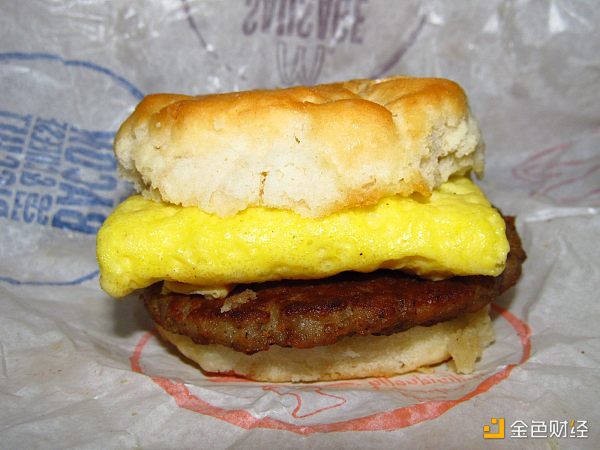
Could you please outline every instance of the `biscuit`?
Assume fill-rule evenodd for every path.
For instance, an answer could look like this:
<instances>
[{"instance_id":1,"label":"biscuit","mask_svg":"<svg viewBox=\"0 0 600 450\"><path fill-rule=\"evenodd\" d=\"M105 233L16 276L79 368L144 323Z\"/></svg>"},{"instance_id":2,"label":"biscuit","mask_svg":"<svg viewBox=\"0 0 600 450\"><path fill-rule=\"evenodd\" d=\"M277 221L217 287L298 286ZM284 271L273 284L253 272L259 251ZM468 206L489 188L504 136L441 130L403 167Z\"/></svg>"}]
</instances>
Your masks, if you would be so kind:
<instances>
[{"instance_id":1,"label":"biscuit","mask_svg":"<svg viewBox=\"0 0 600 450\"><path fill-rule=\"evenodd\" d=\"M198 207L206 212L225 217L252 206L287 209L309 217L321 217L347 208L373 204L383 197L417 193L427 196L452 175L483 171L483 145L478 127L470 112L465 94L458 84L448 80L428 78L395 77L381 80L355 80L341 83L273 90L253 91L192 97L183 95L157 94L146 97L121 127L115 139L115 152L121 172L146 197L170 203Z\"/></svg>"}]
</instances>

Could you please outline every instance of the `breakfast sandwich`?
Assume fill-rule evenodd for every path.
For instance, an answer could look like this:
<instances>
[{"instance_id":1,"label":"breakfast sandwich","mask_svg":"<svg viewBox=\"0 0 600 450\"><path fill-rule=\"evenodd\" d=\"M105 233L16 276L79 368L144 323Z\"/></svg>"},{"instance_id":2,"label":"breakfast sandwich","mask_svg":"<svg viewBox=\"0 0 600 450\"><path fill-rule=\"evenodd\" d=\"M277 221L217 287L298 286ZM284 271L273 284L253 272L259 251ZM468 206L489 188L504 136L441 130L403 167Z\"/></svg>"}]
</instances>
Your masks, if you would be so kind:
<instances>
[{"instance_id":1,"label":"breakfast sandwich","mask_svg":"<svg viewBox=\"0 0 600 450\"><path fill-rule=\"evenodd\" d=\"M207 373L233 374L264 381L309 381L394 375L452 359L457 372L470 372L485 347L495 339L488 312L489 303L517 282L525 256L512 218L500 215L470 177L483 172L483 143L463 90L455 83L445 79L396 77L380 80L357 80L325 85L198 96L159 94L147 96L120 128L115 140L115 152L121 174L132 181L139 193L124 201L107 219L98 233L97 250L102 288L113 297L123 297L138 291L160 334Z\"/></svg>"}]
</instances>

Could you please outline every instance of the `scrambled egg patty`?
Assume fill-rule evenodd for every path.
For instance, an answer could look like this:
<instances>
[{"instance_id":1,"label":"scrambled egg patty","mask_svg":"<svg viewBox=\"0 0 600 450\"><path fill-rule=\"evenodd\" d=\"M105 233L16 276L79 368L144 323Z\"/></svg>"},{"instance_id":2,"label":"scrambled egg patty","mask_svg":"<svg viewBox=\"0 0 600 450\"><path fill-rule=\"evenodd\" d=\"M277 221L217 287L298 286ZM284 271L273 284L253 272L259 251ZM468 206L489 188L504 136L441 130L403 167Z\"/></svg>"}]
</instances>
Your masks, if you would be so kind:
<instances>
[{"instance_id":1,"label":"scrambled egg patty","mask_svg":"<svg viewBox=\"0 0 600 450\"><path fill-rule=\"evenodd\" d=\"M165 280L212 288L230 284L258 282L282 279L310 279L323 278L348 270L369 272L382 268L406 270L428 278L440 278L456 275L482 275L497 276L503 271L509 247L502 217L489 203L478 187L467 178L457 177L444 184L429 197L387 197L372 207L355 208L318 219L304 218L293 212L259 207L249 208L232 217L222 218L206 213L195 207L184 207L155 202L136 195L123 202L105 222L98 234L97 248L102 288L112 296L121 297L137 289Z\"/></svg>"}]
</instances>

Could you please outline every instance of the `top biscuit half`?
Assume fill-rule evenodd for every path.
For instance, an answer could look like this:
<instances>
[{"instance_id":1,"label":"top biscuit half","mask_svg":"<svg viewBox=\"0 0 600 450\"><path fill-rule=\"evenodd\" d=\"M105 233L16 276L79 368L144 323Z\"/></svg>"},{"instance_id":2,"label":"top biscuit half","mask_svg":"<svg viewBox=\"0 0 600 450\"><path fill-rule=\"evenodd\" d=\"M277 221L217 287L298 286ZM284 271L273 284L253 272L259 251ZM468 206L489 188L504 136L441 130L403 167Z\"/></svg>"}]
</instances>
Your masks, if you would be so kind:
<instances>
[{"instance_id":1,"label":"top biscuit half","mask_svg":"<svg viewBox=\"0 0 600 450\"><path fill-rule=\"evenodd\" d=\"M253 206L291 210L308 217L320 217L353 207L373 204L384 197L394 195L408 196L416 192L426 197L452 175L483 171L483 145L478 127L470 112L466 95L458 84L445 79L394 77L380 80L355 80L341 83L273 90L262 90L192 97L183 95L159 94L146 96L120 128L115 141L115 152L121 171L145 197L170 203L198 207L206 212L224 217Z\"/></svg>"}]
</instances>

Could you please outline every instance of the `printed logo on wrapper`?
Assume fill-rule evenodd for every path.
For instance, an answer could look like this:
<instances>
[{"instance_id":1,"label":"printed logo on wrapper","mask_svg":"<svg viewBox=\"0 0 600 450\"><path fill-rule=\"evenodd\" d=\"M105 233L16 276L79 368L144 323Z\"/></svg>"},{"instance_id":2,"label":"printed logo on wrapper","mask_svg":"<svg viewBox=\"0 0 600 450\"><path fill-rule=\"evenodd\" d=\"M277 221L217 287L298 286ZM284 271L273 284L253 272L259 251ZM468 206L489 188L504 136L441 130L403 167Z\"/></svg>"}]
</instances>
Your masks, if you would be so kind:
<instances>
[{"instance_id":1,"label":"printed logo on wrapper","mask_svg":"<svg viewBox=\"0 0 600 450\"><path fill-rule=\"evenodd\" d=\"M596 148L600 143L600 129L595 129L590 133L537 152L513 169L513 176L526 183L530 190L530 195L547 198L559 205L600 205L600 155L588 153L590 148Z\"/></svg>"},{"instance_id":2,"label":"printed logo on wrapper","mask_svg":"<svg viewBox=\"0 0 600 450\"><path fill-rule=\"evenodd\" d=\"M109 128L114 125L102 120L99 111L87 111L93 99L80 99L87 91L114 90L122 99L124 111L142 98L143 94L128 81L106 68L86 61L68 60L56 55L41 53L0 53L0 70L10 84L12 76L18 88L4 93L0 105L0 221L8 232L0 244L4 257L14 256L14 264L8 268L3 266L0 275L0 280L11 284L58 285L78 284L97 275L93 267L74 267L71 274L53 273L53 268L60 267L61 271L70 265L59 263L58 258L71 259L66 250L62 256L60 248L94 248L90 243L102 222L121 199L129 193L129 185L117 178L115 161L112 150L114 131L90 128L89 122ZM41 251L35 252L36 258L18 258L28 252L28 247L48 249L52 256L46 258ZM86 87L82 95L76 87L77 82ZM21 268L20 259L29 266ZM28 278L23 280L22 273L28 273ZM86 113L95 118L82 117ZM87 122L88 126L79 125Z\"/></svg>"},{"instance_id":3,"label":"printed logo on wrapper","mask_svg":"<svg viewBox=\"0 0 600 450\"><path fill-rule=\"evenodd\" d=\"M262 428L285 430L304 435L320 432L394 430L437 418L454 407L488 390L509 376L514 368L528 359L530 352L530 331L527 325L508 311L496 305L492 305L492 315L498 344L487 349L474 374L460 375L440 366L428 373L413 373L395 377L308 384L269 384L253 382L233 377L204 377L196 367L182 362L178 357L165 351L165 347L152 332L145 333L138 343L131 358L131 370L150 376L155 383L171 396L179 407L205 415L209 415L245 429Z\"/></svg>"},{"instance_id":4,"label":"printed logo on wrapper","mask_svg":"<svg viewBox=\"0 0 600 450\"><path fill-rule=\"evenodd\" d=\"M270 57L273 64L273 70L278 76L277 83L285 86L296 85L310 85L318 83L327 60L334 58L338 52L348 57L366 52L364 47L380 48L377 42L367 42L367 25L381 22L381 17L370 18L369 0L247 0L241 15L240 32L244 38L257 42L265 39L266 45L260 48L262 58L251 58L249 64L259 63L261 68ZM416 41L426 22L426 16L421 13L414 15L410 12L406 13L411 22L408 28L400 31L394 26L396 44L390 45L391 51L384 54L375 56L370 53L368 67L361 66L360 75L372 78L379 78L389 73ZM188 0L182 0L182 6L190 27L197 38L203 50L210 52L214 56L219 57L217 50L207 40L196 19ZM233 68L225 63L224 67L231 72ZM371 33L371 37L378 37L379 33Z\"/></svg>"}]
</instances>

